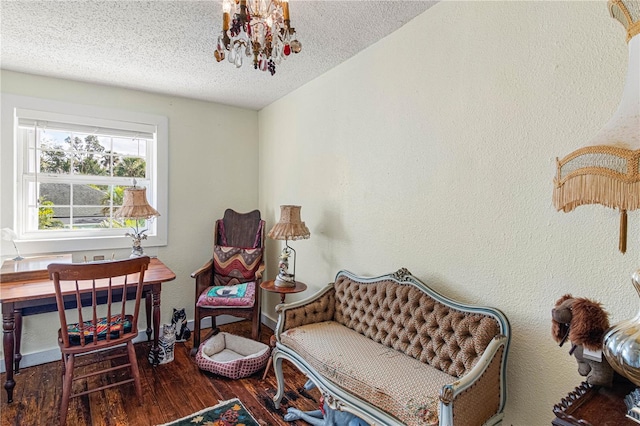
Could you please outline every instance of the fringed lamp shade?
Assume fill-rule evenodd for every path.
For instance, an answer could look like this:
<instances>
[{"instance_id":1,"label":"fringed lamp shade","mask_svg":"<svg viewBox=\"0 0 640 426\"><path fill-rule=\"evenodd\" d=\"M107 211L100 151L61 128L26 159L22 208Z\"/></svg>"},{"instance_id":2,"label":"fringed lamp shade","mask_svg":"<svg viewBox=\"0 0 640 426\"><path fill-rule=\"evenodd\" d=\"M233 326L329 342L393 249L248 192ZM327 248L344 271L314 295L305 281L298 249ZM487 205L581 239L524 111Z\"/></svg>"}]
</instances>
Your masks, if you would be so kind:
<instances>
[{"instance_id":1,"label":"fringed lamp shade","mask_svg":"<svg viewBox=\"0 0 640 426\"><path fill-rule=\"evenodd\" d=\"M152 207L148 202L146 196L146 188L136 187L134 182L134 186L124 189L123 205L114 213L114 218L135 219L135 228L132 228L132 232L124 235L131 237L133 241L132 252L130 257L144 256L144 251L140 242L148 237L145 233L147 229L139 230L139 221L142 219L149 219L153 217L160 216L159 212Z\"/></svg>"},{"instance_id":2,"label":"fringed lamp shade","mask_svg":"<svg viewBox=\"0 0 640 426\"><path fill-rule=\"evenodd\" d=\"M285 246L279 258L279 262L278 266L279 272L275 280L275 286L280 287L295 287L295 271L296 253L294 249L288 245L288 240L293 240L308 239L310 236L310 232L305 223L301 221L301 206L286 205L282 205L280 219L268 233L268 237L277 240L286 240ZM289 257L293 257L293 271L289 271Z\"/></svg>"},{"instance_id":3,"label":"fringed lamp shade","mask_svg":"<svg viewBox=\"0 0 640 426\"><path fill-rule=\"evenodd\" d=\"M619 248L622 253L626 252L627 211L640 208L640 24L640 0L609 0L608 5L611 16L621 22L627 31L627 40L629 44L629 60L627 76L621 101L615 114L609 121L595 136L588 145L573 152L562 159L557 159L557 173L554 183L553 201L556 208L568 213L580 205L589 204L600 204L620 210L620 237Z\"/></svg>"},{"instance_id":4,"label":"fringed lamp shade","mask_svg":"<svg viewBox=\"0 0 640 426\"><path fill-rule=\"evenodd\" d=\"M114 218L143 219L148 219L152 217L160 216L159 212L150 205L149 204L146 197L146 188L134 187L124 189L123 206L114 213Z\"/></svg>"},{"instance_id":5,"label":"fringed lamp shade","mask_svg":"<svg viewBox=\"0 0 640 426\"><path fill-rule=\"evenodd\" d=\"M285 205L281 205L281 213L279 222L269 231L268 236L269 237L276 240L291 240L308 239L310 236L310 232L305 223L301 221L301 206Z\"/></svg>"}]
</instances>

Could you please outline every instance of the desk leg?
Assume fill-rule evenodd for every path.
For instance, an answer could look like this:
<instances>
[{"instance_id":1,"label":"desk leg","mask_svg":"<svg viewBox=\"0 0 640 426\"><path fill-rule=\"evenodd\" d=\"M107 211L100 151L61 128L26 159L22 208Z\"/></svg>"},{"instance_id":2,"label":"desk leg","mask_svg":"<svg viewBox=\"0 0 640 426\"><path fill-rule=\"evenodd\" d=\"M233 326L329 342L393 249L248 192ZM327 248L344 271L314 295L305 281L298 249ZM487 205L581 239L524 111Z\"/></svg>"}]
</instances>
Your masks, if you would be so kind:
<instances>
[{"instance_id":1,"label":"desk leg","mask_svg":"<svg viewBox=\"0 0 640 426\"><path fill-rule=\"evenodd\" d=\"M4 387L7 393L7 402L9 403L13 402L13 390L15 386L15 382L13 378L13 358L15 351L15 342L14 337L15 325L14 310L13 303L2 303L3 327L3 347L5 362L6 379L4 385Z\"/></svg>"},{"instance_id":2,"label":"desk leg","mask_svg":"<svg viewBox=\"0 0 640 426\"><path fill-rule=\"evenodd\" d=\"M14 339L15 343L14 350L15 353L14 358L14 370L15 374L19 374L20 364L22 358L21 351L22 320L22 309L14 309L14 319L15 323L14 332Z\"/></svg>"},{"instance_id":3,"label":"desk leg","mask_svg":"<svg viewBox=\"0 0 640 426\"><path fill-rule=\"evenodd\" d=\"M147 326L146 333L149 341L151 340L152 336L151 309L152 311L152 294L149 290L145 294L145 300L146 316Z\"/></svg>"},{"instance_id":4,"label":"desk leg","mask_svg":"<svg viewBox=\"0 0 640 426\"><path fill-rule=\"evenodd\" d=\"M158 343L160 328L160 300L161 284L160 283L152 285L153 319L153 338L152 351L154 355L154 361L152 364L155 366L159 364L159 347Z\"/></svg>"}]
</instances>

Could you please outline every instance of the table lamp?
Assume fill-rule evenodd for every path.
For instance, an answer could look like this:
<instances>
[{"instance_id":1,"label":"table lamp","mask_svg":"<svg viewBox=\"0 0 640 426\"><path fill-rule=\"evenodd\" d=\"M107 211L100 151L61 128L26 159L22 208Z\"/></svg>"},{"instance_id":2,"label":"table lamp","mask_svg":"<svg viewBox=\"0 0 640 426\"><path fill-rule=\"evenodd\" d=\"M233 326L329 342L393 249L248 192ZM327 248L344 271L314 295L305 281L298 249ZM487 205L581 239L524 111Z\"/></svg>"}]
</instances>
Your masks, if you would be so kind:
<instances>
[{"instance_id":1,"label":"table lamp","mask_svg":"<svg viewBox=\"0 0 640 426\"><path fill-rule=\"evenodd\" d=\"M18 261L25 259L20 254L15 241L18 237L14 230L10 228L2 228L1 232L2 238L3 240L10 241L12 242L17 255L11 260Z\"/></svg>"},{"instance_id":2,"label":"table lamp","mask_svg":"<svg viewBox=\"0 0 640 426\"><path fill-rule=\"evenodd\" d=\"M123 205L114 213L114 218L130 219L135 220L135 228L132 227L132 233L126 233L125 236L132 237L133 241L132 253L129 257L136 257L144 255L143 249L141 245L141 241L147 238L146 232L148 228L139 231L139 224L140 220L146 220L155 217L160 216L160 213L151 206L149 204L146 197L146 188L136 187L134 182L134 186L124 189Z\"/></svg>"},{"instance_id":3,"label":"table lamp","mask_svg":"<svg viewBox=\"0 0 640 426\"><path fill-rule=\"evenodd\" d=\"M289 240L309 239L310 232L305 223L301 221L301 206L286 205L282 205L280 219L268 233L268 237L277 240L285 240L285 246L279 258L279 262L278 266L279 272L275 280L274 285L278 287L295 287L295 262L296 254L295 250L288 245ZM292 272L288 272L289 262L289 258L293 255L293 268Z\"/></svg>"}]
</instances>

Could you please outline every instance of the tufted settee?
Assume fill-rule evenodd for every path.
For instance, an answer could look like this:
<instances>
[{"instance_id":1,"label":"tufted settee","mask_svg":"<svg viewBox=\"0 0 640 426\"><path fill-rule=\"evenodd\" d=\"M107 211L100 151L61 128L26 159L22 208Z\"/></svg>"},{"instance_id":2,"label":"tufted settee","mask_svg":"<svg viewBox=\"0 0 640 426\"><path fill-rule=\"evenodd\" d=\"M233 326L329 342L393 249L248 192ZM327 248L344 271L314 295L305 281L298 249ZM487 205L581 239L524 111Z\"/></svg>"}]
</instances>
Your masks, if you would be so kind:
<instances>
[{"instance_id":1,"label":"tufted settee","mask_svg":"<svg viewBox=\"0 0 640 426\"><path fill-rule=\"evenodd\" d=\"M362 278L345 271L338 273L335 281L308 299L293 303L278 305L277 342L272 354L278 386L274 401L277 408L284 394L283 359L289 360L308 376L318 387L331 408L353 413L371 425L492 425L501 423L506 396L505 387L506 362L510 339L510 326L505 316L496 309L461 304L438 294L414 277L404 268L395 273L375 278Z\"/></svg>"}]
</instances>

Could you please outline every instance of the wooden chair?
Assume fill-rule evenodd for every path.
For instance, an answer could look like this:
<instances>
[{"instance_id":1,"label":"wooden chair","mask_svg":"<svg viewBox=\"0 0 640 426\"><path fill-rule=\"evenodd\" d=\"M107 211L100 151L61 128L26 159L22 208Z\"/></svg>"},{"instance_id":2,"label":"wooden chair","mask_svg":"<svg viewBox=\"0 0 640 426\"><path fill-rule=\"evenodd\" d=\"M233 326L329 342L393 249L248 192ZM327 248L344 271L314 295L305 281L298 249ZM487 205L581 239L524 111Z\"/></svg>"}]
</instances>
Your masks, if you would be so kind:
<instances>
[{"instance_id":1,"label":"wooden chair","mask_svg":"<svg viewBox=\"0 0 640 426\"><path fill-rule=\"evenodd\" d=\"M60 410L60 424L65 425L70 398L79 396L123 384L134 382L138 401L142 403L142 391L137 361L132 341L138 334L137 324L143 285L144 274L150 261L149 257L145 256L119 261L78 264L49 264L48 270L55 287L57 305L61 326L58 337L64 370L62 400ZM126 353L104 358L110 360L116 358L128 356L128 363L113 366L110 361L108 367L95 369L89 373L74 377L74 367L81 367L76 364L76 356L82 355L115 347L126 343ZM124 368L130 368L132 378L72 394L73 381ZM77 311L77 322L68 323L65 308L65 295L68 303L74 304ZM127 293L132 291L136 293L135 302L127 304ZM102 311L106 310L106 317L98 317L98 303L107 305L100 307ZM101 365L93 360L87 364ZM71 302L69 295L75 299Z\"/></svg>"},{"instance_id":2,"label":"wooden chair","mask_svg":"<svg viewBox=\"0 0 640 426\"><path fill-rule=\"evenodd\" d=\"M258 210L243 214L227 209L223 218L216 221L214 229L214 256L202 267L191 274L195 281L194 339L191 354L195 355L200 344L201 319L211 317L212 329L205 338L205 340L219 331L216 326L216 316L228 315L252 320L252 338L259 341L261 307L260 284L265 268L263 253L264 249L264 223Z\"/></svg>"}]
</instances>

